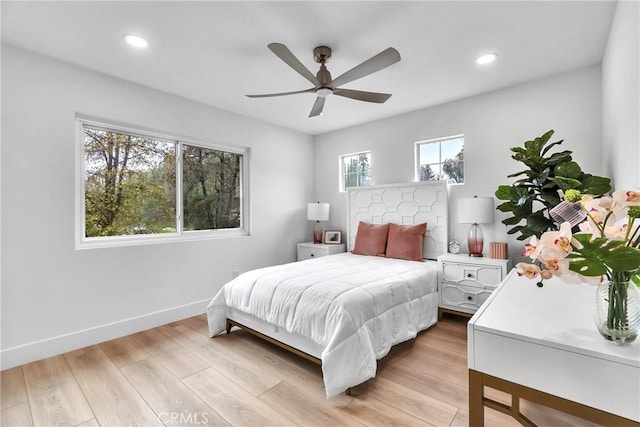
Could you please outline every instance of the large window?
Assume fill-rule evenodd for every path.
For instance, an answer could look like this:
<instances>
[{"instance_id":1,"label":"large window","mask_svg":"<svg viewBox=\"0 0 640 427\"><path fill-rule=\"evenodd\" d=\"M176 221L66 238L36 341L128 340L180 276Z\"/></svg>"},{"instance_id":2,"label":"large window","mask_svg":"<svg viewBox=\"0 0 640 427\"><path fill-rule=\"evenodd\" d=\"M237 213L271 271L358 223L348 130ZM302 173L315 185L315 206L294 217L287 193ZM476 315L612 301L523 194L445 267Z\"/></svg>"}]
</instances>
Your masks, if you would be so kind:
<instances>
[{"instance_id":1,"label":"large window","mask_svg":"<svg viewBox=\"0 0 640 427\"><path fill-rule=\"evenodd\" d=\"M371 178L372 174L371 163L371 152L362 152L340 156L340 191L344 191L350 187L361 187L371 185Z\"/></svg>"},{"instance_id":2,"label":"large window","mask_svg":"<svg viewBox=\"0 0 640 427\"><path fill-rule=\"evenodd\" d=\"M463 135L449 137L417 142L416 145L416 180L420 181L439 180L447 180L452 183L464 183L464 139Z\"/></svg>"},{"instance_id":3,"label":"large window","mask_svg":"<svg viewBox=\"0 0 640 427\"><path fill-rule=\"evenodd\" d=\"M235 228L239 228L241 224L240 187L241 155L220 150L185 145L183 147L183 166L182 170L183 194L184 230L205 230Z\"/></svg>"},{"instance_id":4,"label":"large window","mask_svg":"<svg viewBox=\"0 0 640 427\"><path fill-rule=\"evenodd\" d=\"M148 243L152 241L184 239L247 234L246 170L248 163L247 149L223 147L175 138L82 120L78 120L80 174L78 186L78 217L77 248Z\"/></svg>"}]
</instances>

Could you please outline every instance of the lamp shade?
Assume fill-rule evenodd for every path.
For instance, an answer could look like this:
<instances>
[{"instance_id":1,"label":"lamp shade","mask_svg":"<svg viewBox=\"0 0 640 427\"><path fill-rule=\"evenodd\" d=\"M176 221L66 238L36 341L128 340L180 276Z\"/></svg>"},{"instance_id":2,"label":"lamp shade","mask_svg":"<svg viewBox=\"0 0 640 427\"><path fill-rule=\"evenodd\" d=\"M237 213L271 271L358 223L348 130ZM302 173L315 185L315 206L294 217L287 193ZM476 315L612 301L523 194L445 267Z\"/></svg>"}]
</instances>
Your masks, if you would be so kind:
<instances>
[{"instance_id":1,"label":"lamp shade","mask_svg":"<svg viewBox=\"0 0 640 427\"><path fill-rule=\"evenodd\" d=\"M458 202L458 223L465 223L476 224L485 223L494 223L494 199L491 197L473 197L475 198L459 199Z\"/></svg>"},{"instance_id":2,"label":"lamp shade","mask_svg":"<svg viewBox=\"0 0 640 427\"><path fill-rule=\"evenodd\" d=\"M308 203L307 218L308 220L319 221L329 221L329 213L330 205L327 203L322 203L319 202L315 203Z\"/></svg>"}]
</instances>

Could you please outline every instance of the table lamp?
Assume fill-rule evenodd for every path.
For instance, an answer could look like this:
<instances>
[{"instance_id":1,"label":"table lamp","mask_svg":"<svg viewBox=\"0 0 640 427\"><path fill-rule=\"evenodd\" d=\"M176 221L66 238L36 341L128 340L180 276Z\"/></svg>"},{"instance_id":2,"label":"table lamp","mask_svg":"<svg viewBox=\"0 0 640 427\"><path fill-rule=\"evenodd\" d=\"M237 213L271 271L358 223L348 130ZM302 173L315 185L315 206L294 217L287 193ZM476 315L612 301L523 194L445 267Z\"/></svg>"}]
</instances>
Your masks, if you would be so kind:
<instances>
[{"instance_id":1,"label":"table lamp","mask_svg":"<svg viewBox=\"0 0 640 427\"><path fill-rule=\"evenodd\" d=\"M494 223L494 199L491 197L480 197L474 196L474 198L462 199L458 199L458 222L471 224L468 237L468 244L469 256L474 257L483 257L483 235L482 230L479 224L484 223Z\"/></svg>"},{"instance_id":2,"label":"table lamp","mask_svg":"<svg viewBox=\"0 0 640 427\"><path fill-rule=\"evenodd\" d=\"M313 238L313 243L322 243L322 230L321 226L320 221L329 221L329 213L330 205L327 203L322 203L318 202L316 203L309 203L307 211L307 219L310 221L315 221L314 227Z\"/></svg>"}]
</instances>

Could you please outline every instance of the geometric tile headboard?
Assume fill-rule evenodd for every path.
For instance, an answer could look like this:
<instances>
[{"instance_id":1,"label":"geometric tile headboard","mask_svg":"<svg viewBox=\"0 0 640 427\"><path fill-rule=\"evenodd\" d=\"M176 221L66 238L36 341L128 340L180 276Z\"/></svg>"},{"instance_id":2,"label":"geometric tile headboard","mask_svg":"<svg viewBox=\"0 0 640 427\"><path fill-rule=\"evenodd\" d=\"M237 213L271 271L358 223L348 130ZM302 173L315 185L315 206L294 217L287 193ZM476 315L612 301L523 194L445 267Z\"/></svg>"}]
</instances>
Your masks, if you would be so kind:
<instances>
[{"instance_id":1,"label":"geometric tile headboard","mask_svg":"<svg viewBox=\"0 0 640 427\"><path fill-rule=\"evenodd\" d=\"M347 240L349 252L353 249L356 234L359 222L362 221L374 224L393 223L404 225L411 225L426 222L427 228L423 248L423 258L434 259L439 255L447 253L448 235L448 220L447 185L444 181L431 181L362 187L347 188L348 201L347 206Z\"/></svg>"}]
</instances>

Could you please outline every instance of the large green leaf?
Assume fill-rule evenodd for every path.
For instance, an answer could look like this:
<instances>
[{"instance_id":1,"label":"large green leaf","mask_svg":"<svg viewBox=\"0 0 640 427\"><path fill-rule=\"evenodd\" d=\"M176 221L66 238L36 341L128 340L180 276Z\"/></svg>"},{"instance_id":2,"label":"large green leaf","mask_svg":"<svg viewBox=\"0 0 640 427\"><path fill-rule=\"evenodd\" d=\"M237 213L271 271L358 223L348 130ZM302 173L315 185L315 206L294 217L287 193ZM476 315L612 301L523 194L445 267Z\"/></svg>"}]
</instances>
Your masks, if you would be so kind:
<instances>
[{"instance_id":1,"label":"large green leaf","mask_svg":"<svg viewBox=\"0 0 640 427\"><path fill-rule=\"evenodd\" d=\"M526 141L524 145L527 150L527 154L530 156L534 156L541 157L541 151L544 146L550 139L554 132L552 129L541 136L536 138L531 141Z\"/></svg>"},{"instance_id":2,"label":"large green leaf","mask_svg":"<svg viewBox=\"0 0 640 427\"><path fill-rule=\"evenodd\" d=\"M527 222L527 228L537 233L541 233L547 230L555 228L555 223L544 215L541 210L530 215L526 218Z\"/></svg>"},{"instance_id":3,"label":"large green leaf","mask_svg":"<svg viewBox=\"0 0 640 427\"><path fill-rule=\"evenodd\" d=\"M582 174L582 171L580 167L577 163L573 161L566 162L560 163L555 166L554 172L556 177L562 177L575 179L579 179Z\"/></svg>"},{"instance_id":4,"label":"large green leaf","mask_svg":"<svg viewBox=\"0 0 640 427\"><path fill-rule=\"evenodd\" d=\"M527 152L517 152L517 153L511 156L514 160L519 161L525 161L528 157L526 153Z\"/></svg>"},{"instance_id":5,"label":"large green leaf","mask_svg":"<svg viewBox=\"0 0 640 427\"><path fill-rule=\"evenodd\" d=\"M526 141L524 145L526 150L526 154L528 157L532 157L539 156L541 152L541 149L543 144L539 138L535 138L537 139Z\"/></svg>"},{"instance_id":6,"label":"large green leaf","mask_svg":"<svg viewBox=\"0 0 640 427\"><path fill-rule=\"evenodd\" d=\"M513 197L513 187L508 185L500 185L496 191L495 190L495 195L498 200L506 200L511 201Z\"/></svg>"},{"instance_id":7,"label":"large green leaf","mask_svg":"<svg viewBox=\"0 0 640 427\"><path fill-rule=\"evenodd\" d=\"M576 179L563 177L564 176L557 176L554 178L549 180L555 181L562 190L565 191L569 189L576 189L582 186L582 182Z\"/></svg>"},{"instance_id":8,"label":"large green leaf","mask_svg":"<svg viewBox=\"0 0 640 427\"><path fill-rule=\"evenodd\" d=\"M640 268L640 250L632 247L625 246L623 241L610 240L603 238L595 238L594 240L590 234L577 234L572 237L579 242L582 247L569 255L570 261L569 265L571 270L585 276L597 276L604 275L611 271L624 272L633 272Z\"/></svg>"},{"instance_id":9,"label":"large green leaf","mask_svg":"<svg viewBox=\"0 0 640 427\"><path fill-rule=\"evenodd\" d=\"M512 201L516 203L516 206L520 206L524 204L527 200L531 199L532 195L527 187L520 186L513 186Z\"/></svg>"},{"instance_id":10,"label":"large green leaf","mask_svg":"<svg viewBox=\"0 0 640 427\"><path fill-rule=\"evenodd\" d=\"M564 162L570 161L572 160L571 151L562 151L564 152L555 153L549 157L546 161L547 166L553 166L559 163Z\"/></svg>"},{"instance_id":11,"label":"large green leaf","mask_svg":"<svg viewBox=\"0 0 640 427\"><path fill-rule=\"evenodd\" d=\"M520 217L512 216L514 217L510 217L503 220L501 222L506 225L516 225L524 218Z\"/></svg>"},{"instance_id":12,"label":"large green leaf","mask_svg":"<svg viewBox=\"0 0 640 427\"><path fill-rule=\"evenodd\" d=\"M531 179L532 182L534 186L539 186L544 185L544 184L547 180L548 179L551 172L551 168L545 168L543 171L536 176Z\"/></svg>"},{"instance_id":13,"label":"large green leaf","mask_svg":"<svg viewBox=\"0 0 640 427\"><path fill-rule=\"evenodd\" d=\"M511 201L507 201L497 206L496 209L502 212L511 212L515 209L515 205Z\"/></svg>"},{"instance_id":14,"label":"large green leaf","mask_svg":"<svg viewBox=\"0 0 640 427\"><path fill-rule=\"evenodd\" d=\"M560 140L555 142L554 142L546 146L542 152L543 157L553 146L560 145L563 141L564 140Z\"/></svg>"},{"instance_id":15,"label":"large green leaf","mask_svg":"<svg viewBox=\"0 0 640 427\"><path fill-rule=\"evenodd\" d=\"M538 139L542 141L542 145L546 144L550 139L552 135L553 135L555 131L553 130L549 130L545 134L535 139Z\"/></svg>"},{"instance_id":16,"label":"large green leaf","mask_svg":"<svg viewBox=\"0 0 640 427\"><path fill-rule=\"evenodd\" d=\"M520 161L530 168L531 170L535 171L539 171L543 169L545 165L544 160L542 157L536 156L526 156L528 157L520 158L519 161Z\"/></svg>"},{"instance_id":17,"label":"large green leaf","mask_svg":"<svg viewBox=\"0 0 640 427\"><path fill-rule=\"evenodd\" d=\"M558 191L553 191L541 190L539 194L539 197L543 200L545 205L550 208L554 207L561 202L561 200L557 192Z\"/></svg>"},{"instance_id":18,"label":"large green leaf","mask_svg":"<svg viewBox=\"0 0 640 427\"><path fill-rule=\"evenodd\" d=\"M600 196L607 193L611 190L611 180L608 178L590 175L591 174L585 174L582 179L582 184L579 188L582 193Z\"/></svg>"}]
</instances>

